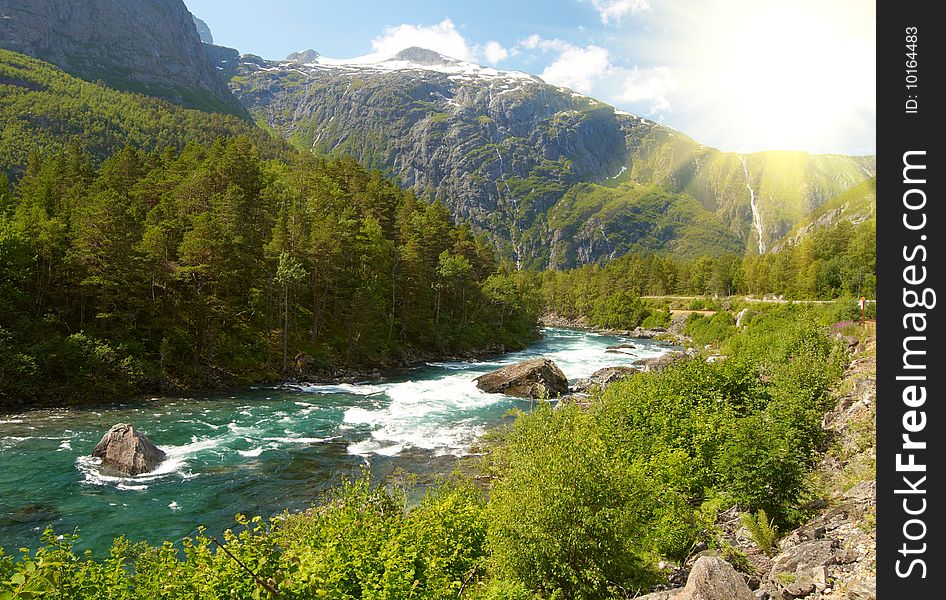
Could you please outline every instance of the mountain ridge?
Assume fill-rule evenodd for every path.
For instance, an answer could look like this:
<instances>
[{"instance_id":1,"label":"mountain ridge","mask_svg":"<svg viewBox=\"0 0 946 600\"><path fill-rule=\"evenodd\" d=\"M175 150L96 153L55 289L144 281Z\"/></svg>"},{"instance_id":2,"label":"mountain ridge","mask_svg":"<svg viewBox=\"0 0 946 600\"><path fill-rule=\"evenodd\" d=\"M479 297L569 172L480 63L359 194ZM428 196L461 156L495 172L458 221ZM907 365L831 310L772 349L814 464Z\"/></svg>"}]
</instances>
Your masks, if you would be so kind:
<instances>
[{"instance_id":1,"label":"mountain ridge","mask_svg":"<svg viewBox=\"0 0 946 600\"><path fill-rule=\"evenodd\" d=\"M563 268L610 259L616 247L635 247L610 237L645 238L649 231L622 232L616 225L635 213L635 193L591 194L616 226L549 228L548 213L571 191L581 195L585 184L616 187L622 182L661 186L674 196L674 207L695 199L707 214L691 214L705 225L718 218L727 234L712 235L707 252L752 253L777 242L818 206L869 177L875 158L774 151L742 155L709 148L678 131L569 89L548 84L535 75L480 66L414 46L386 58L377 55L344 60L317 56L305 63L244 58L229 85L256 121L290 139L296 146L322 154L346 154L390 174L423 198L443 201L457 217L486 232L521 266ZM650 251L673 251L670 237L662 244L646 244ZM574 233L571 246L592 249L578 254L566 243ZM736 249L726 237L730 234L739 241Z\"/></svg>"}]
</instances>

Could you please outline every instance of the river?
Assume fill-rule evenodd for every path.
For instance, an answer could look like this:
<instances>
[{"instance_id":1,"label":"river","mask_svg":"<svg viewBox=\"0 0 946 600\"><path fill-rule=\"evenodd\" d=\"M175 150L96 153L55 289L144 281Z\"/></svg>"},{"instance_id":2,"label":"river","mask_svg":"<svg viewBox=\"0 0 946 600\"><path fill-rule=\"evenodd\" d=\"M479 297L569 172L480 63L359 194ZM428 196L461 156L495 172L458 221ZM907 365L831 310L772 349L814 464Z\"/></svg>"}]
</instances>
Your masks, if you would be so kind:
<instances>
[{"instance_id":1,"label":"river","mask_svg":"<svg viewBox=\"0 0 946 600\"><path fill-rule=\"evenodd\" d=\"M554 360L572 382L600 368L665 353L668 345L646 340L631 340L637 347L620 353L606 352L606 346L629 342L628 338L564 329L545 329L543 338L525 350L485 361L431 363L379 382L335 385L287 385L246 388L223 394L168 398L88 409L50 409L0 415L0 544L9 554L21 547L34 547L42 530L49 524L59 533L80 531L79 549L89 548L101 556L118 534L152 543L183 538L204 524L213 535L234 524L235 513L269 516L279 512L307 508L325 490L367 467L379 481L399 468L418 475L422 483L454 469L456 461L488 426L501 422L510 408L530 409L530 402L477 390L472 379L502 365L541 355ZM103 475L89 455L108 427L119 422L131 422L169 455L154 473L125 478Z\"/></svg>"}]
</instances>

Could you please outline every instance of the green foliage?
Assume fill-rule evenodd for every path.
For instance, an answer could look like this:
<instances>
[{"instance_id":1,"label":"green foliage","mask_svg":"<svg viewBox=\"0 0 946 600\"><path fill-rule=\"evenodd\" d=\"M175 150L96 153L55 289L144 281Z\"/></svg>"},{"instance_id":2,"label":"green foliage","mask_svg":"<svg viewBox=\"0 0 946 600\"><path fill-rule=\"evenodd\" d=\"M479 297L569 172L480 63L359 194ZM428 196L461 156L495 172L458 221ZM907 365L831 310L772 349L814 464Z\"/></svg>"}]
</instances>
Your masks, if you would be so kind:
<instances>
[{"instance_id":1,"label":"green foliage","mask_svg":"<svg viewBox=\"0 0 946 600\"><path fill-rule=\"evenodd\" d=\"M735 331L735 320L731 314L725 311L721 311L711 315L705 315L694 313L688 314L684 333L692 338L695 345L702 346L709 344L717 344L729 338Z\"/></svg>"},{"instance_id":2,"label":"green foliage","mask_svg":"<svg viewBox=\"0 0 946 600\"><path fill-rule=\"evenodd\" d=\"M151 97L119 91L72 77L52 65L28 56L0 49L0 171L10 175L21 175L33 157L47 157L73 146L80 147L97 160L105 159L128 145L143 150L181 149L190 141L209 143L219 136L248 135L269 156L287 156L288 144L235 116L191 110Z\"/></svg>"},{"instance_id":3,"label":"green foliage","mask_svg":"<svg viewBox=\"0 0 946 600\"><path fill-rule=\"evenodd\" d=\"M664 306L662 310L657 310L650 313L640 324L644 328L668 327L671 322L671 313L669 307Z\"/></svg>"},{"instance_id":4,"label":"green foliage","mask_svg":"<svg viewBox=\"0 0 946 600\"><path fill-rule=\"evenodd\" d=\"M871 218L855 225L843 220L832 226L817 228L797 242L786 245L778 252L744 259L742 270L742 289L751 294L776 293L791 298L811 298L832 299L845 296L874 298L876 294L876 220Z\"/></svg>"},{"instance_id":5,"label":"green foliage","mask_svg":"<svg viewBox=\"0 0 946 600\"><path fill-rule=\"evenodd\" d=\"M607 315L610 300L626 293L638 296L659 295L685 295L728 296L736 294L778 294L791 298L820 299L845 299L844 310L836 314L836 321L860 319L856 298L862 295L872 300L876 293L876 274L875 223L873 219L854 225L844 221L826 228L818 228L796 245L788 245L776 253L742 258L734 255L703 256L690 260L679 260L666 255L630 254L611 261L604 266L590 265L568 271L547 271L542 274L541 286L547 309L561 316L570 318L587 317L593 324L604 326L594 315ZM719 310L719 302L710 297L693 299L688 306L692 310ZM873 318L877 307L869 302L867 317Z\"/></svg>"},{"instance_id":6,"label":"green foliage","mask_svg":"<svg viewBox=\"0 0 946 600\"><path fill-rule=\"evenodd\" d=\"M190 144L179 154L172 151L145 153L128 146L96 167L91 157L73 149L33 162L12 189L0 220L0 353L6 360L0 370L0 405L108 401L158 387L183 387L247 383L294 374L312 376L315 368L393 364L408 355L523 347L532 338L539 308L533 275L500 270L490 245L463 226L456 226L441 203L427 204L349 159L328 160L299 156L291 163L263 160L249 138L236 137L205 146Z\"/></svg>"},{"instance_id":7,"label":"green foliage","mask_svg":"<svg viewBox=\"0 0 946 600\"><path fill-rule=\"evenodd\" d=\"M484 501L480 493L468 483L446 483L428 495L411 512L405 512L405 495L396 489L389 493L364 478L345 484L326 499L326 503L303 514L283 514L266 523L259 516L251 519L237 514L238 533L228 530L222 540L227 550L283 598L369 598L397 600L403 598L455 598L466 581L472 588L474 572L484 569L486 529ZM167 543L158 548L117 538L107 558L98 562L88 553L79 556L72 549L76 536L57 536L47 529L37 550L14 559L0 553L0 598L37 598L42 597L127 599L136 598L274 598L225 552L217 548L201 528L194 538L186 538L179 548ZM529 598L519 586L496 584L484 587L481 598Z\"/></svg>"},{"instance_id":8,"label":"green foliage","mask_svg":"<svg viewBox=\"0 0 946 600\"><path fill-rule=\"evenodd\" d=\"M638 297L628 292L618 292L611 295L599 297L595 302L590 312L589 319L592 324L599 327L617 329L633 329L642 323L646 318L650 316L650 312Z\"/></svg>"},{"instance_id":9,"label":"green foliage","mask_svg":"<svg viewBox=\"0 0 946 600\"><path fill-rule=\"evenodd\" d=\"M799 506L806 491L806 477L824 444L820 418L830 406L829 388L840 378L843 354L827 335L818 309L781 306L761 311L739 332L729 325L718 341L728 359L711 364L699 359L678 362L658 373L643 373L611 385L586 413L572 404L555 410L542 408L519 418L494 451L492 467L499 480L489 495L490 542L500 578L519 580L532 590L549 596L560 590L564 597L619 597L650 578L653 555L681 560L710 533L717 511L735 504L749 511L764 511L768 528L795 523L802 516ZM712 499L712 507L695 511L693 507ZM606 518L612 525L599 530L599 518ZM725 490L724 498L713 490Z\"/></svg>"},{"instance_id":10,"label":"green foliage","mask_svg":"<svg viewBox=\"0 0 946 600\"><path fill-rule=\"evenodd\" d=\"M673 194L659 186L647 186L627 181L614 187L585 183L572 186L547 213L547 228L535 230L535 235L549 236L553 230L562 245L551 258L551 264L558 268L574 266L578 254L569 241L581 234L588 235L589 224L597 224L605 238L603 242L608 251L600 254L619 256L660 252L678 259L684 260L706 255L713 256L743 252L742 244L725 226L719 218L687 194Z\"/></svg>"},{"instance_id":11,"label":"green foliage","mask_svg":"<svg viewBox=\"0 0 946 600\"><path fill-rule=\"evenodd\" d=\"M644 539L648 536L642 516L653 501L644 477L627 464L608 454L607 444L595 434L587 415L572 404L555 413L547 404L520 418L500 452L508 452L508 464L499 483L491 490L489 508L489 541L499 575L520 581L532 590L547 595L560 590L569 598L606 598L621 595L651 580L646 565Z\"/></svg>"},{"instance_id":12,"label":"green foliage","mask_svg":"<svg viewBox=\"0 0 946 600\"><path fill-rule=\"evenodd\" d=\"M760 509L754 516L750 513L742 513L741 517L741 521L743 525L748 531L751 537L758 547L766 554L770 556L774 555L776 547L775 544L778 538L778 530L773 521L768 519L764 509Z\"/></svg>"}]
</instances>

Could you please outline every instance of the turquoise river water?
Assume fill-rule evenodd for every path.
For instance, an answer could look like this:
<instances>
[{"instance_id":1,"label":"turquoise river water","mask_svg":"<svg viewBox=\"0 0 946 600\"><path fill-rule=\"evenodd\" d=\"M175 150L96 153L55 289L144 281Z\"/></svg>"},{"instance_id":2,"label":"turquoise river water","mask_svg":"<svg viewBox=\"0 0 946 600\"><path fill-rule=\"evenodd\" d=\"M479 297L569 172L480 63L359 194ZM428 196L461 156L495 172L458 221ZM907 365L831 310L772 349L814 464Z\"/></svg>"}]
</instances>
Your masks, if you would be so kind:
<instances>
[{"instance_id":1,"label":"turquoise river water","mask_svg":"<svg viewBox=\"0 0 946 600\"><path fill-rule=\"evenodd\" d=\"M293 384L242 389L223 394L159 399L87 409L38 410L0 416L0 544L9 554L21 547L35 547L42 529L51 524L58 533L80 531L79 546L103 554L117 535L155 543L191 536L201 524L215 535L232 526L235 513L269 516L279 512L307 508L325 490L367 467L379 481L399 468L418 475L420 483L453 470L456 461L486 428L501 421L510 408L530 409L530 402L477 390L472 379L502 365L541 355L553 359L572 382L598 369L664 353L668 345L645 340L632 340L636 348L607 353L606 346L629 342L627 338L563 329L545 329L543 338L525 350L484 361L430 363L379 382L335 385ZM90 454L109 426L130 421L169 455L154 473L124 478L103 474Z\"/></svg>"}]
</instances>

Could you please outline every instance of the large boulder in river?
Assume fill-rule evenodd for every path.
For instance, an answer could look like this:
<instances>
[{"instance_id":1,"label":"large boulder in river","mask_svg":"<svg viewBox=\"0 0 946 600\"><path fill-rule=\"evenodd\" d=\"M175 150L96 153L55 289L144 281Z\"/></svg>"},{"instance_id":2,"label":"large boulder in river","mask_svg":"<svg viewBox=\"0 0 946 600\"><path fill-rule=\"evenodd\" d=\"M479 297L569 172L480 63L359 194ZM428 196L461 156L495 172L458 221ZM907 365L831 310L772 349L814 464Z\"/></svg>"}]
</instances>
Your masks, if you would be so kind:
<instances>
[{"instance_id":1,"label":"large boulder in river","mask_svg":"<svg viewBox=\"0 0 946 600\"><path fill-rule=\"evenodd\" d=\"M489 393L502 393L508 395L527 398L557 397L568 392L568 379L554 362L546 358L535 358L504 367L475 379L478 388Z\"/></svg>"},{"instance_id":2,"label":"large boulder in river","mask_svg":"<svg viewBox=\"0 0 946 600\"><path fill-rule=\"evenodd\" d=\"M111 427L93 451L92 456L102 459L102 466L130 476L151 472L167 455L155 445L144 435L136 431L131 424L120 423Z\"/></svg>"}]
</instances>

